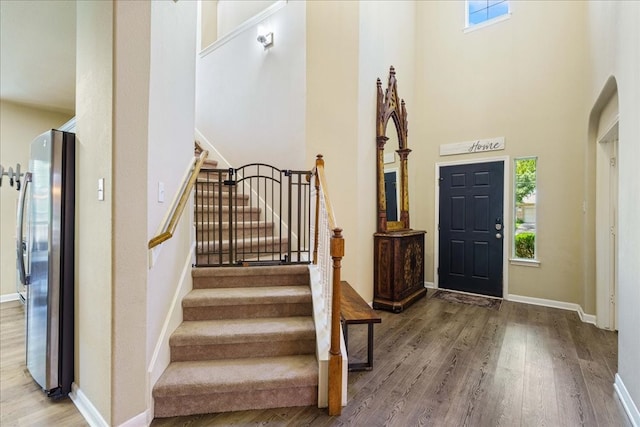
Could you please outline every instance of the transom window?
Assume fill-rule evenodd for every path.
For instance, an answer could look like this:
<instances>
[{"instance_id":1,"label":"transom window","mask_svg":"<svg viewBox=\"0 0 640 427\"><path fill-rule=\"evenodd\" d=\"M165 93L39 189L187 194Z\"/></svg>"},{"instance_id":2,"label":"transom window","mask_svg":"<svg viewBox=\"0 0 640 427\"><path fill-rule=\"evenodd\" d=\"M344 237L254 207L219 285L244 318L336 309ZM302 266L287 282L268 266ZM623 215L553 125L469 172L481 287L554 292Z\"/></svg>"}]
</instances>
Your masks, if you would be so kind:
<instances>
[{"instance_id":1,"label":"transom window","mask_svg":"<svg viewBox=\"0 0 640 427\"><path fill-rule=\"evenodd\" d=\"M509 15L510 11L509 0L467 0L466 5L466 27L469 28L483 23L492 21L504 16L505 17Z\"/></svg>"}]
</instances>

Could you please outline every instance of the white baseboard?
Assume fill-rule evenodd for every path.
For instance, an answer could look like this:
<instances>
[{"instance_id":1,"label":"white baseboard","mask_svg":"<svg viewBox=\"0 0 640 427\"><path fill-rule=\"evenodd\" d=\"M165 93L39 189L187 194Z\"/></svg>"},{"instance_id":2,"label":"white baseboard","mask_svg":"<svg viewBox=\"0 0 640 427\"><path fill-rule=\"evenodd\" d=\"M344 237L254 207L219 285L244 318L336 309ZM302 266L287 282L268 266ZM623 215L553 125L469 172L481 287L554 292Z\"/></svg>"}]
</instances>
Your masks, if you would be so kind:
<instances>
[{"instance_id":1,"label":"white baseboard","mask_svg":"<svg viewBox=\"0 0 640 427\"><path fill-rule=\"evenodd\" d=\"M627 415L633 427L640 427L640 412L631 397L619 374L615 375L614 389L619 397Z\"/></svg>"},{"instance_id":2,"label":"white baseboard","mask_svg":"<svg viewBox=\"0 0 640 427\"><path fill-rule=\"evenodd\" d=\"M579 304L571 303L560 301L524 296L509 294L505 299L509 301L530 304L573 311L574 311L578 314L581 320L586 323L590 323L595 325L595 315L591 315L585 314L582 308Z\"/></svg>"},{"instance_id":3,"label":"white baseboard","mask_svg":"<svg viewBox=\"0 0 640 427\"><path fill-rule=\"evenodd\" d=\"M426 282L425 280L424 285L424 287L430 289L437 289L434 282Z\"/></svg>"},{"instance_id":4,"label":"white baseboard","mask_svg":"<svg viewBox=\"0 0 640 427\"><path fill-rule=\"evenodd\" d=\"M72 382L72 389L69 397L90 426L93 427L109 427L109 425L92 403L76 384Z\"/></svg>"},{"instance_id":5,"label":"white baseboard","mask_svg":"<svg viewBox=\"0 0 640 427\"><path fill-rule=\"evenodd\" d=\"M119 425L118 427L149 427L150 423L148 419L150 415L150 410L146 410L148 411L143 412Z\"/></svg>"},{"instance_id":6,"label":"white baseboard","mask_svg":"<svg viewBox=\"0 0 640 427\"><path fill-rule=\"evenodd\" d=\"M18 293L14 293L12 294L8 294L0 295L0 303L3 303L12 301L16 301L19 299L19 295Z\"/></svg>"},{"instance_id":7,"label":"white baseboard","mask_svg":"<svg viewBox=\"0 0 640 427\"><path fill-rule=\"evenodd\" d=\"M69 396L72 401L86 421L92 427L109 427L109 425L92 403L76 384L72 382L72 390ZM117 427L145 427L149 426L148 417L148 410L126 421Z\"/></svg>"}]
</instances>

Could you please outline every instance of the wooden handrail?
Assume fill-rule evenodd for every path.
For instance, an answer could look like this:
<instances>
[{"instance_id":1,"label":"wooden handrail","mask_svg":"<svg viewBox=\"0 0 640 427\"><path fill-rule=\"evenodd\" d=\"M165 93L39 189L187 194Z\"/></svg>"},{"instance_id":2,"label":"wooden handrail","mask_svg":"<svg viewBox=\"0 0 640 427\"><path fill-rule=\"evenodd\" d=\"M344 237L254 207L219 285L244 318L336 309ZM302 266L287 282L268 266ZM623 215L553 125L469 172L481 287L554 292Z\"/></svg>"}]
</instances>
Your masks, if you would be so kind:
<instances>
[{"instance_id":1,"label":"wooden handrail","mask_svg":"<svg viewBox=\"0 0 640 427\"><path fill-rule=\"evenodd\" d=\"M195 161L194 168L188 176L189 177L187 182L183 189L175 209L170 219L163 229L161 233L151 239L148 244L148 248L151 249L156 246L172 237L179 220L190 196L191 191L196 181L201 168L208 155L208 151L203 150Z\"/></svg>"},{"instance_id":2,"label":"wooden handrail","mask_svg":"<svg viewBox=\"0 0 640 427\"><path fill-rule=\"evenodd\" d=\"M317 265L317 258L319 234L319 220L320 190L324 198L328 219L328 225L332 233L330 240L330 255L333 261L331 315L331 339L329 355L328 401L329 409L329 416L340 415L342 407L342 357L340 345L341 277L341 261L344 255L344 241L341 228L337 227L335 217L329 196L325 173L323 156L319 154L316 159L315 175L316 199L315 233L314 240L314 256L313 263Z\"/></svg>"}]
</instances>

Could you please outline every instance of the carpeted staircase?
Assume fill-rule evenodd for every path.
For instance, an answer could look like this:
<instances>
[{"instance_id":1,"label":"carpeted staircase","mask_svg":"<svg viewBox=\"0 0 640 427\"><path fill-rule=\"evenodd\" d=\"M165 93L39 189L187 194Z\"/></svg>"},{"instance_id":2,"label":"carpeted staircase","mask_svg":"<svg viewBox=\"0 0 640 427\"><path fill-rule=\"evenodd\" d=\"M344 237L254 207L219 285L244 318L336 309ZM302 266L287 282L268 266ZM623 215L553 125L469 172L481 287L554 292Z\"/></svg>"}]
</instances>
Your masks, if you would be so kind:
<instances>
[{"instance_id":1,"label":"carpeted staircase","mask_svg":"<svg viewBox=\"0 0 640 427\"><path fill-rule=\"evenodd\" d=\"M154 387L155 417L169 417L196 414L295 406L309 406L318 404L318 363L316 357L316 336L312 313L312 303L308 267L304 265L291 266L221 267L193 268L193 290L182 300L183 322L170 337L171 362Z\"/></svg>"}]
</instances>

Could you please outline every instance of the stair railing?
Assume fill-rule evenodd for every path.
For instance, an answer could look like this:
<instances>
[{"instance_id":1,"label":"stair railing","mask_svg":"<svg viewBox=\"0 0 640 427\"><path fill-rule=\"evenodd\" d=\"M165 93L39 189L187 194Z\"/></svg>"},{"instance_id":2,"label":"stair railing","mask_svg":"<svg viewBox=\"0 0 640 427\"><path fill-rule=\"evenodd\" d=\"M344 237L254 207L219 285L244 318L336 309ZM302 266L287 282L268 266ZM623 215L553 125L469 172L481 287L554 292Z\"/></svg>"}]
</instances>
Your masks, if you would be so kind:
<instances>
[{"instance_id":1,"label":"stair railing","mask_svg":"<svg viewBox=\"0 0 640 427\"><path fill-rule=\"evenodd\" d=\"M151 249L172 237L186 205L190 197L193 188L195 184L201 168L208 156L208 151L204 150L199 153L201 154L194 160L194 166L190 173L187 176L188 179L182 183L180 196L177 203L171 207L172 209L171 214L167 216L168 220L164 224L160 233L151 239L148 243L148 248Z\"/></svg>"},{"instance_id":2,"label":"stair railing","mask_svg":"<svg viewBox=\"0 0 640 427\"><path fill-rule=\"evenodd\" d=\"M341 276L341 261L344 255L344 241L341 228L337 227L335 217L328 192L324 168L323 155L318 155L316 159L316 165L312 172L314 180L315 198L315 218L312 222L313 254L313 264L318 265L320 273L327 314L327 321L331 326L331 332L329 356L328 391L328 405L329 415L340 415L342 407L342 366L340 317L341 294L340 284Z\"/></svg>"}]
</instances>

